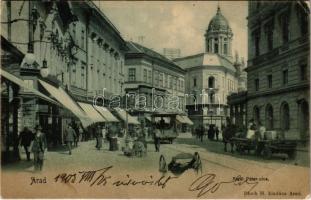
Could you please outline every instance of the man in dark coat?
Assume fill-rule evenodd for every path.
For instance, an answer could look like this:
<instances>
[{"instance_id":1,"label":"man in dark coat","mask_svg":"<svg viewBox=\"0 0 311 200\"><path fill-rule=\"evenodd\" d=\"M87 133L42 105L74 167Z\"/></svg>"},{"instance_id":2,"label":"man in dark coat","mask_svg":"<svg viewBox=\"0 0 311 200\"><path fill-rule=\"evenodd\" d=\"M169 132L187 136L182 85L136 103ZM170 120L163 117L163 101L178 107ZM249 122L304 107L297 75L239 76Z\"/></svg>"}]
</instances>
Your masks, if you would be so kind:
<instances>
[{"instance_id":1,"label":"man in dark coat","mask_svg":"<svg viewBox=\"0 0 311 200\"><path fill-rule=\"evenodd\" d=\"M36 171L39 170L41 171L43 166L44 158L44 154L47 148L46 136L42 131L42 129L40 125L37 125L35 128L36 132L35 134L33 143L31 151L33 152L34 156L34 167Z\"/></svg>"},{"instance_id":2,"label":"man in dark coat","mask_svg":"<svg viewBox=\"0 0 311 200\"><path fill-rule=\"evenodd\" d=\"M72 143L73 143L76 136L75 132L71 125L68 125L68 127L66 131L65 139L68 147L69 153L69 155L71 155Z\"/></svg>"},{"instance_id":3,"label":"man in dark coat","mask_svg":"<svg viewBox=\"0 0 311 200\"><path fill-rule=\"evenodd\" d=\"M102 145L102 141L103 137L101 127L99 126L97 126L95 130L96 143L96 147L99 151L101 149Z\"/></svg>"},{"instance_id":4,"label":"man in dark coat","mask_svg":"<svg viewBox=\"0 0 311 200\"><path fill-rule=\"evenodd\" d=\"M30 153L29 148L31 143L34 138L34 134L27 128L29 127L25 127L23 131L20 133L19 140L21 145L23 146L26 153L27 159L27 161L30 161Z\"/></svg>"}]
</instances>

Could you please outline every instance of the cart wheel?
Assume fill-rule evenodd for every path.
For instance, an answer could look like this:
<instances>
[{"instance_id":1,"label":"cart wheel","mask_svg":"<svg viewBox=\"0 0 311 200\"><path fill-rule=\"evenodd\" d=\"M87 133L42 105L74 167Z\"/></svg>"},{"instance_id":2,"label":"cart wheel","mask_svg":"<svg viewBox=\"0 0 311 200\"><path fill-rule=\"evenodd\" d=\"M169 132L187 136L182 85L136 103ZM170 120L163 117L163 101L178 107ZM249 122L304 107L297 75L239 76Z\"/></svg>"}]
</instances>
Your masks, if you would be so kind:
<instances>
[{"instance_id":1,"label":"cart wheel","mask_svg":"<svg viewBox=\"0 0 311 200\"><path fill-rule=\"evenodd\" d=\"M167 172L167 166L164 156L161 154L159 161L159 171L164 173Z\"/></svg>"},{"instance_id":2,"label":"cart wheel","mask_svg":"<svg viewBox=\"0 0 311 200\"><path fill-rule=\"evenodd\" d=\"M244 153L243 152L243 150L241 146L242 145L236 145L236 151L240 154Z\"/></svg>"},{"instance_id":3,"label":"cart wheel","mask_svg":"<svg viewBox=\"0 0 311 200\"><path fill-rule=\"evenodd\" d=\"M272 156L272 152L270 148L268 147L264 147L263 151L263 155L265 159L270 159Z\"/></svg>"},{"instance_id":4,"label":"cart wheel","mask_svg":"<svg viewBox=\"0 0 311 200\"><path fill-rule=\"evenodd\" d=\"M199 153L197 152L195 152L194 155L194 160L193 167L198 174L199 170L202 174L202 164Z\"/></svg>"},{"instance_id":5,"label":"cart wheel","mask_svg":"<svg viewBox=\"0 0 311 200\"><path fill-rule=\"evenodd\" d=\"M297 154L296 150L291 150L293 151L290 151L287 153L289 158L291 159L295 159Z\"/></svg>"}]
</instances>

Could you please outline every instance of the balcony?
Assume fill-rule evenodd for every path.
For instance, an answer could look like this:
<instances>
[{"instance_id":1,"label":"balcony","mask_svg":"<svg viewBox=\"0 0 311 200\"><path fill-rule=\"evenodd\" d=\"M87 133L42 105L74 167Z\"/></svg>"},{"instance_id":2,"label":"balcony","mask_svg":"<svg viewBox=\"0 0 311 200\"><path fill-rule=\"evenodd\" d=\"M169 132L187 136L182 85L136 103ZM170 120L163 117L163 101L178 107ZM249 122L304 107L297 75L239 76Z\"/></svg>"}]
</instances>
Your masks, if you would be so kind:
<instances>
[{"instance_id":1,"label":"balcony","mask_svg":"<svg viewBox=\"0 0 311 200\"><path fill-rule=\"evenodd\" d=\"M209 94L213 93L217 93L219 90L219 86L215 86L217 87L210 88L206 88L204 89L206 93L207 92Z\"/></svg>"}]
</instances>

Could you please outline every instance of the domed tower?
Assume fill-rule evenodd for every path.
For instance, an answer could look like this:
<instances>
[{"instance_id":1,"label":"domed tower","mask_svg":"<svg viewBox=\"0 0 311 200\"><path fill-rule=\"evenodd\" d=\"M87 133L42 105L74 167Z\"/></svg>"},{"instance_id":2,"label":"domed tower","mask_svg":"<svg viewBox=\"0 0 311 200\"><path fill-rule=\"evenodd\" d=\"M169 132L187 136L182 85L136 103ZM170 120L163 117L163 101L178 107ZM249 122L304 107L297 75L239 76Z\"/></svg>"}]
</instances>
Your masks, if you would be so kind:
<instances>
[{"instance_id":1,"label":"domed tower","mask_svg":"<svg viewBox=\"0 0 311 200\"><path fill-rule=\"evenodd\" d=\"M216 14L212 19L209 24L205 34L206 49L205 51L209 53L214 53L222 55L228 57L232 60L232 54L231 49L233 34L231 29L227 20L222 14L219 5Z\"/></svg>"}]
</instances>

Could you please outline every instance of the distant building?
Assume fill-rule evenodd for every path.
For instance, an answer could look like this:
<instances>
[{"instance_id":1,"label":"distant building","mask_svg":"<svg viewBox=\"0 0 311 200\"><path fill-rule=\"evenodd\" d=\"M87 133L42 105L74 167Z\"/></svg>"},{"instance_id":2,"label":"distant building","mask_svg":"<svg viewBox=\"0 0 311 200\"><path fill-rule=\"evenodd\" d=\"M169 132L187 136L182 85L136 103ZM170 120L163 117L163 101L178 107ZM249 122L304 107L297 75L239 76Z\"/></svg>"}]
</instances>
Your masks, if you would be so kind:
<instances>
[{"instance_id":1,"label":"distant building","mask_svg":"<svg viewBox=\"0 0 311 200\"><path fill-rule=\"evenodd\" d=\"M285 138L300 139L305 139L309 137L309 107L310 101L309 96L310 78L310 48L309 17L310 11L307 4L303 1L271 2L249 1L248 32L248 43L249 47L248 58L248 65L247 69L248 77L247 83L248 87L247 101L247 120L254 119L256 123L260 122L269 130L276 130L282 134Z\"/></svg>"},{"instance_id":2,"label":"distant building","mask_svg":"<svg viewBox=\"0 0 311 200\"><path fill-rule=\"evenodd\" d=\"M149 117L151 112L178 112L183 113L185 109L184 99L185 83L185 70L182 69L169 59L158 53L137 43L132 42L128 42L129 51L125 54L125 82L123 87L128 95L135 95L137 98L139 94L146 97L146 106L141 109L135 108L135 103L131 96L129 96L129 102L131 102L128 106L133 108L131 112L135 115L138 116L140 121L145 121L146 117ZM178 102L177 109L170 109L168 103L171 97L178 98L174 100ZM163 98L163 101L160 99ZM174 106L170 108L176 107Z\"/></svg>"},{"instance_id":3,"label":"distant building","mask_svg":"<svg viewBox=\"0 0 311 200\"><path fill-rule=\"evenodd\" d=\"M181 50L176 48L164 48L163 51L163 55L168 58L172 60L180 57L181 55Z\"/></svg>"},{"instance_id":4,"label":"distant building","mask_svg":"<svg viewBox=\"0 0 311 200\"><path fill-rule=\"evenodd\" d=\"M205 38L205 52L195 55L175 59L174 62L185 70L187 71L186 78L186 94L188 94L187 103L187 108L189 116L195 124L195 126L211 124L217 125L219 127L226 122L225 118L230 115L227 103L227 96L234 92L241 90L245 90L246 86L246 75L243 71L244 67L237 56L234 62L231 49L233 34L228 21L222 14L220 8L218 7L217 12L210 22L206 31Z\"/></svg>"}]
</instances>

